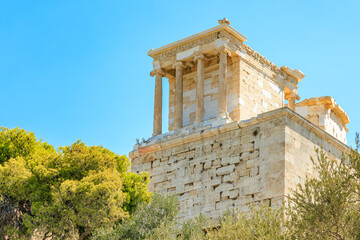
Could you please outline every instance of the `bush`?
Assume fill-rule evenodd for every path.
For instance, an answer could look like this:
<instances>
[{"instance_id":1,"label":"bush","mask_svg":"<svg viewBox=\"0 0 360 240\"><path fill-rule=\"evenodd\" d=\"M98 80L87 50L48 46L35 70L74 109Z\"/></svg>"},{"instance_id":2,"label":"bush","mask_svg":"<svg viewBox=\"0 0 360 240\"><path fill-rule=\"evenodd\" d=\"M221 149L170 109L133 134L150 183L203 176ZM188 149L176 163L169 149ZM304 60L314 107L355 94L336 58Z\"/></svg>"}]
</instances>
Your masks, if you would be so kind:
<instances>
[{"instance_id":1,"label":"bush","mask_svg":"<svg viewBox=\"0 0 360 240\"><path fill-rule=\"evenodd\" d=\"M138 206L129 219L123 221L119 223L113 228L107 230L103 229L98 231L94 235L92 239L106 239L144 239L148 237L154 233L155 229L165 225L169 228L169 226L165 224L171 223L173 225L168 229L175 229L176 226L173 224L178 213L177 206L177 199L173 196L166 197L159 194L154 194L152 201L149 203L142 203L138 205Z\"/></svg>"}]
</instances>

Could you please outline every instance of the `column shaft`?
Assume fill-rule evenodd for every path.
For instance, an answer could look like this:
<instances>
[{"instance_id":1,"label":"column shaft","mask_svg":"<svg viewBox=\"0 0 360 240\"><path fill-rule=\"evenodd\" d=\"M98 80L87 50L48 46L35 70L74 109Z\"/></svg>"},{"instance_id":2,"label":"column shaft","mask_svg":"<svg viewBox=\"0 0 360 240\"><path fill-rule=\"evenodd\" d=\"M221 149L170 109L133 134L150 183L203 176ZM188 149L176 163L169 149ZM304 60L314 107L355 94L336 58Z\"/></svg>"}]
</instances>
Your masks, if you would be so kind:
<instances>
[{"instance_id":1,"label":"column shaft","mask_svg":"<svg viewBox=\"0 0 360 240\"><path fill-rule=\"evenodd\" d=\"M226 87L227 75L227 57L228 53L225 51L220 51L219 53L220 57L219 68L219 77L218 96L218 116L225 118L227 117L227 97L226 95L227 91Z\"/></svg>"},{"instance_id":2,"label":"column shaft","mask_svg":"<svg viewBox=\"0 0 360 240\"><path fill-rule=\"evenodd\" d=\"M295 97L291 96L287 99L288 101L288 106L291 110L295 111Z\"/></svg>"},{"instance_id":3,"label":"column shaft","mask_svg":"<svg viewBox=\"0 0 360 240\"><path fill-rule=\"evenodd\" d=\"M155 73L155 87L154 106L154 112L153 131L153 136L158 135L162 133L162 75L158 73Z\"/></svg>"},{"instance_id":4,"label":"column shaft","mask_svg":"<svg viewBox=\"0 0 360 240\"><path fill-rule=\"evenodd\" d=\"M182 66L178 64L176 67L176 71L175 94L175 119L174 124L175 129L177 129L182 128L183 124L183 66Z\"/></svg>"},{"instance_id":5,"label":"column shaft","mask_svg":"<svg viewBox=\"0 0 360 240\"><path fill-rule=\"evenodd\" d=\"M204 59L202 58L198 58L197 61L197 79L196 84L197 82L196 89L196 116L195 123L202 122L204 117Z\"/></svg>"}]
</instances>

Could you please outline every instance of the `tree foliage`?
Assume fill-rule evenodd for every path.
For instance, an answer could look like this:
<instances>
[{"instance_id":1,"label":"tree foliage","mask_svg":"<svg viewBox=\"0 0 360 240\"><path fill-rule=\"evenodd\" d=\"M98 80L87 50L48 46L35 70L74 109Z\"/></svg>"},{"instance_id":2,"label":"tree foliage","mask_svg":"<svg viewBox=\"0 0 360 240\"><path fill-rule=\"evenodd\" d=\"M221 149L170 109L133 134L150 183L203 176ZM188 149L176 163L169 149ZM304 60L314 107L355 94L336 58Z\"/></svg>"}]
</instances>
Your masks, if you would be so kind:
<instances>
[{"instance_id":1,"label":"tree foliage","mask_svg":"<svg viewBox=\"0 0 360 240\"><path fill-rule=\"evenodd\" d=\"M282 209L274 209L264 204L257 205L259 206L250 205L250 211L246 213L240 212L236 210L225 212L220 222L212 223L201 214L197 218L186 220L180 228L180 224L176 220L170 221L162 221L151 233L146 239L154 240L167 239L173 240L177 239L182 240L218 240L227 239L231 240L238 239L255 239L267 240L285 239L286 234L282 228L283 218L283 213Z\"/></svg>"},{"instance_id":2,"label":"tree foliage","mask_svg":"<svg viewBox=\"0 0 360 240\"><path fill-rule=\"evenodd\" d=\"M276 240L285 239L286 234L284 232L282 228L283 218L283 209L274 209L262 202L259 206L253 205L249 205L251 210L247 213L236 212L233 214L226 214L221 221L219 227L218 225L217 230L211 231L207 234L207 239L211 240L230 239L228 240L237 239L244 239L254 240L258 239L267 240Z\"/></svg>"},{"instance_id":3,"label":"tree foliage","mask_svg":"<svg viewBox=\"0 0 360 240\"><path fill-rule=\"evenodd\" d=\"M292 194L289 198L289 204L287 208L288 221L286 223L287 230L290 232L292 239L360 239L360 189L359 185L360 181L360 159L358 151L358 139L357 141L357 148L346 155L339 161L329 159L323 150L317 150L317 159L312 161L318 174L318 178L308 178L303 185L298 185L297 189L293 190Z\"/></svg>"},{"instance_id":4,"label":"tree foliage","mask_svg":"<svg viewBox=\"0 0 360 240\"><path fill-rule=\"evenodd\" d=\"M130 212L134 211L137 203L150 201L151 195L146 191L149 180L148 174L144 173L139 176L128 172L130 164L128 159L124 156L120 156L101 146L94 146L88 147L79 140L70 146L61 147L56 151L51 145L36 139L34 134L17 128L13 129L1 128L0 133L0 201L1 219L0 226L2 237L6 234L11 236L15 239L26 238L35 234L43 237L50 236L54 239L82 239L89 235L93 229L100 227L110 227L117 221L127 218Z\"/></svg>"},{"instance_id":5,"label":"tree foliage","mask_svg":"<svg viewBox=\"0 0 360 240\"><path fill-rule=\"evenodd\" d=\"M103 229L98 231L92 239L104 240L127 239L145 239L149 237L160 225L170 223L171 227L168 226L170 231L175 231L176 227L175 220L178 212L177 207L177 200L174 196L170 196L166 197L159 194L154 194L152 201L149 203L143 203L139 204L130 218L117 224L114 228L108 229Z\"/></svg>"}]
</instances>

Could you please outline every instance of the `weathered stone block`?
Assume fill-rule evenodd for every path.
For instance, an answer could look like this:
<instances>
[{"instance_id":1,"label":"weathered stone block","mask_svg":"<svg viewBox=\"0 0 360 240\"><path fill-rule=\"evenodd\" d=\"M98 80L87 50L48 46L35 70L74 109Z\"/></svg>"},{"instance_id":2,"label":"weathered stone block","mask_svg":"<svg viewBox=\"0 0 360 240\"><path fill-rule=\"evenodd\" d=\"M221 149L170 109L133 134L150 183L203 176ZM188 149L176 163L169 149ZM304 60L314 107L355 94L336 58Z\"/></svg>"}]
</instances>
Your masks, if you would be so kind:
<instances>
[{"instance_id":1,"label":"weathered stone block","mask_svg":"<svg viewBox=\"0 0 360 240\"><path fill-rule=\"evenodd\" d=\"M220 192L232 190L234 187L234 185L230 183L224 183L215 188L215 192Z\"/></svg>"},{"instance_id":2,"label":"weathered stone block","mask_svg":"<svg viewBox=\"0 0 360 240\"><path fill-rule=\"evenodd\" d=\"M233 165L224 166L226 167L221 167L216 170L216 174L219 176L220 176L233 172L235 168L235 164L231 164Z\"/></svg>"}]
</instances>

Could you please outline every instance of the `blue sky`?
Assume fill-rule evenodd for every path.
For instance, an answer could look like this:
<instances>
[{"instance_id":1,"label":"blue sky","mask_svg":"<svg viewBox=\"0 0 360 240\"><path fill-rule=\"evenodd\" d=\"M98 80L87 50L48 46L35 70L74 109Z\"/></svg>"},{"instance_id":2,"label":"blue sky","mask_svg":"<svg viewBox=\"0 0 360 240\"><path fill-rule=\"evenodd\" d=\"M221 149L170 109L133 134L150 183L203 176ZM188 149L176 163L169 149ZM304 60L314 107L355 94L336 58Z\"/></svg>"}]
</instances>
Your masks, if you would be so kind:
<instances>
[{"instance_id":1,"label":"blue sky","mask_svg":"<svg viewBox=\"0 0 360 240\"><path fill-rule=\"evenodd\" d=\"M279 66L285 65L303 71L306 77L298 86L301 99L320 96L332 96L350 116L348 143L353 144L356 131L360 131L359 91L360 87L360 5L359 1L170 1L0 1L0 125L12 128L17 126L33 132L40 138L56 146L68 145L79 139L89 145L102 145L119 154L128 154L137 139L150 137L152 132L154 81L149 74L152 68L152 61L146 51L164 45L215 26L218 20L227 17L233 27L248 38L247 44ZM163 100L166 107L167 93ZM168 114L165 110L163 120ZM165 120L163 129L167 129Z\"/></svg>"}]
</instances>

